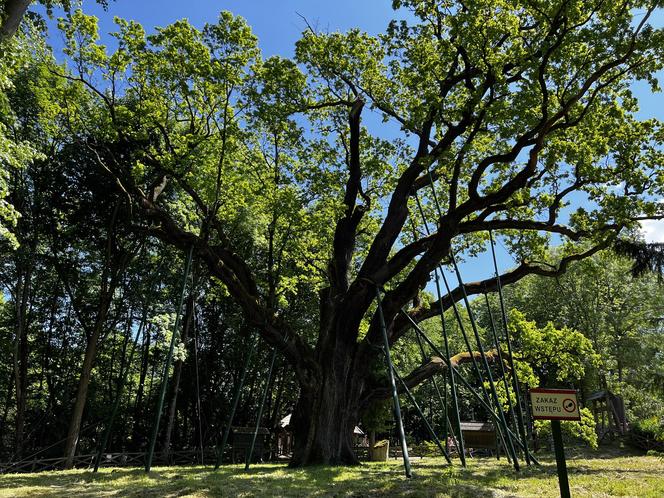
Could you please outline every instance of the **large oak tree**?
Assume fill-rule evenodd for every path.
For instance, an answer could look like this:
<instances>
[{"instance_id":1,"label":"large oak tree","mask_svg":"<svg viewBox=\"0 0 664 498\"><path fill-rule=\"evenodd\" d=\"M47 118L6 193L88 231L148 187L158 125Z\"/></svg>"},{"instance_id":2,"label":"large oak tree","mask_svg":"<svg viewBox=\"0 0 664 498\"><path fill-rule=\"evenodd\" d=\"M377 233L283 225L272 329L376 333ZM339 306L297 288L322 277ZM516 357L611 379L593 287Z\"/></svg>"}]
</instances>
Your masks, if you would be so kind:
<instances>
[{"instance_id":1,"label":"large oak tree","mask_svg":"<svg viewBox=\"0 0 664 498\"><path fill-rule=\"evenodd\" d=\"M292 421L297 436L293 465L356 463L350 437L363 407L388 392L371 371L381 356L381 332L376 312L376 286L384 288L383 308L391 343L401 340L409 326L399 310L404 308L417 323L436 314L440 304L421 297L433 270L452 253L482 251L489 230L497 232L520 264L500 277L508 285L529 274L551 275L611 244L619 232L634 228L641 219L660 218L663 180L660 123L636 118L638 103L629 88L636 79L658 86L653 74L662 67L662 31L648 25L658 1L550 0L393 1L402 14L380 37L353 30L346 33L320 33L308 27L297 44L295 60L261 57L256 39L244 21L226 12L200 31L183 20L147 35L139 24L118 19L117 48L110 53L99 42L95 19L78 12L61 22L70 67L59 74L89 92L86 101L66 102L74 141L92 152L96 168L112 177L133 215L134 229L183 249L193 246L195 255L243 311L248 324L290 364L301 390ZM435 358L405 377L412 386L446 369L445 361ZM319 314L307 318L307 327L293 327L296 301L317 299ZM497 288L489 270L486 280L464 284L468 295ZM441 299L445 309L462 296L459 286ZM428 235L414 202L417 195L430 222ZM548 247L559 244L554 261Z\"/></svg>"}]
</instances>

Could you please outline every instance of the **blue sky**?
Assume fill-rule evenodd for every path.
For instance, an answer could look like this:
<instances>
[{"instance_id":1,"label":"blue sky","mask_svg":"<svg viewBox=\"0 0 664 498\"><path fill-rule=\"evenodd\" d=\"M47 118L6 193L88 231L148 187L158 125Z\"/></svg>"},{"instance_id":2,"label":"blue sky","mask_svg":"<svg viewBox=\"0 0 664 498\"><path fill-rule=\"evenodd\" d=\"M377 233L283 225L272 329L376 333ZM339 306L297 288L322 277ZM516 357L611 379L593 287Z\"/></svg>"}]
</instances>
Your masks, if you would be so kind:
<instances>
[{"instance_id":1,"label":"blue sky","mask_svg":"<svg viewBox=\"0 0 664 498\"><path fill-rule=\"evenodd\" d=\"M113 15L138 21L150 32L155 26L164 26L178 19L186 18L193 24L201 28L206 22L213 22L220 11L227 10L245 18L259 39L259 44L264 56L279 55L288 57L293 55L295 42L307 26L303 17L312 25L322 31L343 31L357 27L371 34L382 33L389 22L395 16L390 0L328 0L324 1L290 0L190 0L185 2L174 0L121 0L111 1L107 13L92 0L85 0L83 7L85 12L99 17L101 35L115 30ZM637 84L633 89L641 101L641 118L657 117L664 120L664 99L661 93L652 95L647 84ZM460 266L466 280L485 278L492 272L490 255L486 253L473 261L469 261ZM644 226L644 234L649 241L664 241L664 222L647 222ZM499 264L503 271L516 263L499 244L498 249ZM664 13L660 12L652 18L651 24L664 27ZM57 47L59 41L54 37L51 42ZM660 79L664 80L664 73Z\"/></svg>"},{"instance_id":2,"label":"blue sky","mask_svg":"<svg viewBox=\"0 0 664 498\"><path fill-rule=\"evenodd\" d=\"M370 33L382 32L393 15L390 0L344 0L322 1L290 0L190 0L185 2L173 0L117 0L110 3L108 13L104 13L102 9L91 1L87 0L84 4L85 13L96 14L102 21L102 25L108 31L112 29L112 19L114 15L138 21L148 29L153 26L162 26L179 19L186 18L193 24L200 27L207 22L213 22L220 11L227 10L245 18L259 39L261 48L265 55L278 55L289 56L293 54L294 43L299 37L306 25L300 15L304 16L311 24L325 31L345 30L358 26Z\"/></svg>"}]
</instances>

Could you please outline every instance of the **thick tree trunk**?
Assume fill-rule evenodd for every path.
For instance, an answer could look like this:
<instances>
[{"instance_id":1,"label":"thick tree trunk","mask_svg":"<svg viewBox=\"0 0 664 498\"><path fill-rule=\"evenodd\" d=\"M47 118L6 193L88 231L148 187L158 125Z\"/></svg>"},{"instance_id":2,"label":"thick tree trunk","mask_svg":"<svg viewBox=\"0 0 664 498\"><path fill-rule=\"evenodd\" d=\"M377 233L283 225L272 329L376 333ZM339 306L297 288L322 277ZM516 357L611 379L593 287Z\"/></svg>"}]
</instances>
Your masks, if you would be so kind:
<instances>
[{"instance_id":1,"label":"thick tree trunk","mask_svg":"<svg viewBox=\"0 0 664 498\"><path fill-rule=\"evenodd\" d=\"M0 11L0 41L11 38L16 33L25 14L32 0L6 0L4 7L4 11Z\"/></svg>"},{"instance_id":2,"label":"thick tree trunk","mask_svg":"<svg viewBox=\"0 0 664 498\"><path fill-rule=\"evenodd\" d=\"M353 465L359 463L353 448L353 431L359 420L361 413L372 401L391 397L390 390L387 385L375 385L370 376L372 364L383 364L382 349L369 346L365 343L345 342L338 330L345 323L343 313L333 319L340 324L331 329L334 333L321 332L317 355L319 367L318 376L307 386L300 385L300 395L291 421L294 437L294 451L291 466L322 465ZM443 359L433 357L402 378L410 389L435 375L446 374L448 366ZM455 368L480 356L480 352L463 352L453 356L450 361ZM491 350L485 353L489 363L495 363L498 359L497 351Z\"/></svg>"},{"instance_id":3,"label":"thick tree trunk","mask_svg":"<svg viewBox=\"0 0 664 498\"><path fill-rule=\"evenodd\" d=\"M291 420L294 436L294 451L291 463L293 467L322 464L327 465L354 465L359 463L353 449L353 430L359 419L359 399L355 400L350 397L345 386L332 382L328 377L318 393L302 391Z\"/></svg>"},{"instance_id":4,"label":"thick tree trunk","mask_svg":"<svg viewBox=\"0 0 664 498\"><path fill-rule=\"evenodd\" d=\"M354 340L345 339L352 335L343 332L345 315L329 301L323 292L322 297L321 323L322 324L316 351L317 362L320 367L309 385L300 385L300 395L291 420L294 437L294 448L291 466L300 466L320 464L331 465L354 465L359 463L353 448L353 431L359 420L362 399L365 393L365 381L369 368L364 348Z\"/></svg>"}]
</instances>

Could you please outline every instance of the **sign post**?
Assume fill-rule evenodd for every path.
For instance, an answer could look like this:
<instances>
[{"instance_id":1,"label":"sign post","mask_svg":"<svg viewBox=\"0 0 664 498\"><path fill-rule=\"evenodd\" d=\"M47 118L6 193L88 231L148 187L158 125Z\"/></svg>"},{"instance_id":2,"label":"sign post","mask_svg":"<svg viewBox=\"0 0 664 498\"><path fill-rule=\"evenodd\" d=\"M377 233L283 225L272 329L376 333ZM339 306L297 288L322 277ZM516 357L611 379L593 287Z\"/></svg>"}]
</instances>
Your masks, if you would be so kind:
<instances>
[{"instance_id":1,"label":"sign post","mask_svg":"<svg viewBox=\"0 0 664 498\"><path fill-rule=\"evenodd\" d=\"M535 388L530 390L531 408L534 420L551 420L552 433L554 445L561 498L570 498L570 493L568 476L564 451L560 420L579 421L581 420L578 402L575 390Z\"/></svg>"},{"instance_id":2,"label":"sign post","mask_svg":"<svg viewBox=\"0 0 664 498\"><path fill-rule=\"evenodd\" d=\"M560 420L551 420L551 424L557 468L558 479L561 498L570 498L570 494L569 483L564 450L562 436Z\"/></svg>"}]
</instances>

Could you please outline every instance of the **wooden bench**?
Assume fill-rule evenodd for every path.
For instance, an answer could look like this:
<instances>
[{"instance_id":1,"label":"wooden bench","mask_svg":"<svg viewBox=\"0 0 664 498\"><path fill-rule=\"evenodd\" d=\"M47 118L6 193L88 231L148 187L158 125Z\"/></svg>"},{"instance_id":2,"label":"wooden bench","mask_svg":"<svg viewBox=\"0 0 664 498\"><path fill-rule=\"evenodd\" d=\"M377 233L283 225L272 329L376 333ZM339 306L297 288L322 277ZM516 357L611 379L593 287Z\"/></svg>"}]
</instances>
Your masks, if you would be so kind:
<instances>
[{"instance_id":1,"label":"wooden bench","mask_svg":"<svg viewBox=\"0 0 664 498\"><path fill-rule=\"evenodd\" d=\"M231 455L231 460L234 464L238 459L241 463L245 461L254 435L255 427L232 427L230 435ZM253 461L263 461L266 453L270 452L269 439L270 433L268 429L264 427L259 427L253 453Z\"/></svg>"},{"instance_id":2,"label":"wooden bench","mask_svg":"<svg viewBox=\"0 0 664 498\"><path fill-rule=\"evenodd\" d=\"M494 425L488 422L460 422L461 430L466 450L470 451L471 449L476 450L478 449L491 450L492 452L500 450L499 440L497 438L496 430Z\"/></svg>"}]
</instances>

